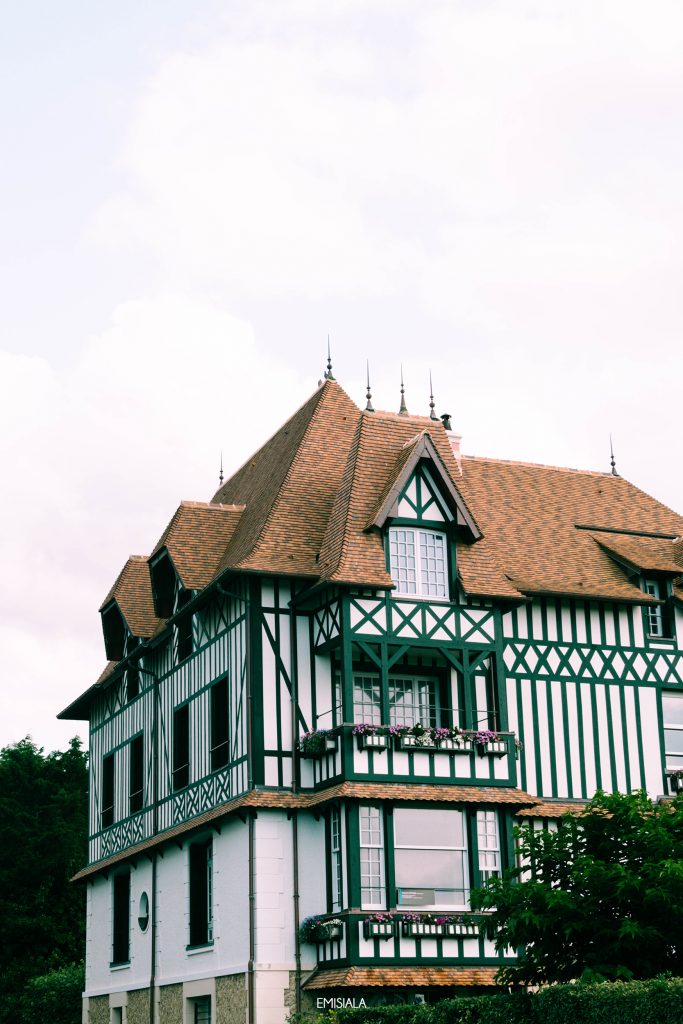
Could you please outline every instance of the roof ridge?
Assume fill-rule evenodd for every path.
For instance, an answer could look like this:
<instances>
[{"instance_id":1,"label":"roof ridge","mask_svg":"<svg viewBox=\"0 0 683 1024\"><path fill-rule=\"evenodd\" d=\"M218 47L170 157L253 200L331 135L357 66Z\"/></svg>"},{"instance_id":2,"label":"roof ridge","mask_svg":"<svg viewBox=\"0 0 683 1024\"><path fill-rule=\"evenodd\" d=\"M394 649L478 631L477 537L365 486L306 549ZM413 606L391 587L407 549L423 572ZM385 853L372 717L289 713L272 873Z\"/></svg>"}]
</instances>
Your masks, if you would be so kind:
<instances>
[{"instance_id":1,"label":"roof ridge","mask_svg":"<svg viewBox=\"0 0 683 1024\"><path fill-rule=\"evenodd\" d=\"M225 510L232 511L242 510L246 509L246 505L238 503L205 502L186 499L182 499L178 508L184 507L191 508L202 508L211 511Z\"/></svg>"},{"instance_id":2,"label":"roof ridge","mask_svg":"<svg viewBox=\"0 0 683 1024\"><path fill-rule=\"evenodd\" d=\"M576 474L610 478L614 476L610 471L602 471L559 466L548 464L498 458L494 457L469 455L462 454L463 461L482 462L492 462L498 464L531 468L536 468L547 469L560 472L564 472ZM615 478L622 480L627 483L631 483L624 477L620 475Z\"/></svg>"}]
</instances>

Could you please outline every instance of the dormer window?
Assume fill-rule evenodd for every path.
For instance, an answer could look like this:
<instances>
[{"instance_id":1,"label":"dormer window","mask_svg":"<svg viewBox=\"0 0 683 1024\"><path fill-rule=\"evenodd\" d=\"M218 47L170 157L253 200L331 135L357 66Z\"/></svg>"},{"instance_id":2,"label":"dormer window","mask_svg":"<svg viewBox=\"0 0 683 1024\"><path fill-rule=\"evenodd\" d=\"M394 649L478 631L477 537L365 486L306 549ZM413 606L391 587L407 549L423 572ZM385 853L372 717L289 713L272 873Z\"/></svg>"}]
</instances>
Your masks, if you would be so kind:
<instances>
[{"instance_id":1,"label":"dormer window","mask_svg":"<svg viewBox=\"0 0 683 1024\"><path fill-rule=\"evenodd\" d=\"M433 531L415 528L395 527L389 530L389 551L390 573L396 587L396 594L423 597L431 597L444 599L448 597L447 551L445 534Z\"/></svg>"},{"instance_id":2,"label":"dormer window","mask_svg":"<svg viewBox=\"0 0 683 1024\"><path fill-rule=\"evenodd\" d=\"M672 636L668 606L662 604L657 605L648 605L645 609L645 622L647 634L653 638L663 638ZM668 598L666 581L654 578L645 578L642 583L643 591L650 596L661 600Z\"/></svg>"}]
</instances>

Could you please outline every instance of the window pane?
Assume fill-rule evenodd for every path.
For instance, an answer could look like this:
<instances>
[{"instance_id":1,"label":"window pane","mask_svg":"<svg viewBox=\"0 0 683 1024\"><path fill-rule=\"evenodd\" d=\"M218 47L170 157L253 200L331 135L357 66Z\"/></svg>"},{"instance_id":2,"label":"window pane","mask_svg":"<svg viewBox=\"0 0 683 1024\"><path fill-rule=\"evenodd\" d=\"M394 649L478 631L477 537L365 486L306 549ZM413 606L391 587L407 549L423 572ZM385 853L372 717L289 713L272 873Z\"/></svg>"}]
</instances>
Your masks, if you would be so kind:
<instances>
[{"instance_id":1,"label":"window pane","mask_svg":"<svg viewBox=\"0 0 683 1024\"><path fill-rule=\"evenodd\" d=\"M401 888L424 888L463 891L465 887L464 854L462 851L438 850L419 850L397 849L395 855L396 885Z\"/></svg>"},{"instance_id":2,"label":"window pane","mask_svg":"<svg viewBox=\"0 0 683 1024\"><path fill-rule=\"evenodd\" d=\"M683 753L683 729L665 729L664 731L665 751L673 753Z\"/></svg>"},{"instance_id":3,"label":"window pane","mask_svg":"<svg viewBox=\"0 0 683 1024\"><path fill-rule=\"evenodd\" d=\"M382 815L379 808L363 806L359 808L360 830L360 844L361 902L363 906L384 906L385 892L383 828Z\"/></svg>"},{"instance_id":4,"label":"window pane","mask_svg":"<svg viewBox=\"0 0 683 1024\"><path fill-rule=\"evenodd\" d=\"M394 810L394 825L395 845L412 847L422 849L430 847L465 848L464 827L464 817L462 811L401 808Z\"/></svg>"},{"instance_id":5,"label":"window pane","mask_svg":"<svg viewBox=\"0 0 683 1024\"><path fill-rule=\"evenodd\" d=\"M417 590L417 575L415 541L415 531L411 530L392 529L389 534L390 544L390 572L398 592L406 594L415 594Z\"/></svg>"},{"instance_id":6,"label":"window pane","mask_svg":"<svg viewBox=\"0 0 683 1024\"><path fill-rule=\"evenodd\" d=\"M663 695L662 699L663 709L663 720L666 725L679 725L683 726L683 695L671 694L669 695Z\"/></svg>"},{"instance_id":7,"label":"window pane","mask_svg":"<svg viewBox=\"0 0 683 1024\"><path fill-rule=\"evenodd\" d=\"M445 538L439 534L424 532L420 532L420 563L421 593L427 596L446 597L446 575Z\"/></svg>"},{"instance_id":8,"label":"window pane","mask_svg":"<svg viewBox=\"0 0 683 1024\"><path fill-rule=\"evenodd\" d=\"M379 680L377 676L361 675L354 675L354 721L359 722L366 722L376 724L381 724L381 693Z\"/></svg>"},{"instance_id":9,"label":"window pane","mask_svg":"<svg viewBox=\"0 0 683 1024\"><path fill-rule=\"evenodd\" d=\"M438 687L435 680L429 680L410 678L401 678L391 677L389 685L390 724L403 725L413 725L419 722L425 725L437 726L437 702Z\"/></svg>"}]
</instances>

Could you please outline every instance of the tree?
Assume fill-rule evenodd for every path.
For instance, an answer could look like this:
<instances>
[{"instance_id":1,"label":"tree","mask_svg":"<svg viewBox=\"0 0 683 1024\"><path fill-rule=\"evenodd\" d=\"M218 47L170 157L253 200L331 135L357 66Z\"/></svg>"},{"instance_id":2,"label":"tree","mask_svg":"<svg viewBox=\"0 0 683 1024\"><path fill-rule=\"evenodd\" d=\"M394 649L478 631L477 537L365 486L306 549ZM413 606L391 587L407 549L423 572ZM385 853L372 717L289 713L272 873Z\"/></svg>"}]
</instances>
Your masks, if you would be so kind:
<instances>
[{"instance_id":1,"label":"tree","mask_svg":"<svg viewBox=\"0 0 683 1024\"><path fill-rule=\"evenodd\" d=\"M0 1024L18 1021L18 1001L29 979L82 960L84 947L85 895L82 887L70 884L69 880L87 859L87 753L81 750L80 739L72 740L67 751L45 754L27 738L0 751L0 818L3 836L0 846L0 961Z\"/></svg>"},{"instance_id":2,"label":"tree","mask_svg":"<svg viewBox=\"0 0 683 1024\"><path fill-rule=\"evenodd\" d=\"M581 815L565 815L559 821L557 831L535 830L530 824L515 829L521 864L472 893L473 908L491 911L484 930L499 950L508 947L519 950L519 959L504 966L499 973L503 982L517 984L569 981L580 978L650 978L667 971L683 975L683 797L654 805L644 792L628 795L598 793Z\"/></svg>"}]
</instances>

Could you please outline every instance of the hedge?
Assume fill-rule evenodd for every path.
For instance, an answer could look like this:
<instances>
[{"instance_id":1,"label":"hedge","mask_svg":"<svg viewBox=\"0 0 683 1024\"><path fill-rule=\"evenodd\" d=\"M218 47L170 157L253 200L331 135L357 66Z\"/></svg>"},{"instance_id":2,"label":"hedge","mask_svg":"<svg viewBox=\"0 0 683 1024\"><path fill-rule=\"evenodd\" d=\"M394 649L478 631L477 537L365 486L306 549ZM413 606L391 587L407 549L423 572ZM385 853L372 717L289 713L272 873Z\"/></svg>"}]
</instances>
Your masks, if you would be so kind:
<instances>
[{"instance_id":1,"label":"hedge","mask_svg":"<svg viewBox=\"0 0 683 1024\"><path fill-rule=\"evenodd\" d=\"M534 994L509 993L456 998L425 1005L405 1004L296 1014L290 1017L292 1024L681 1024L683 1020L683 979L662 977L640 982L613 982L568 984L547 987Z\"/></svg>"}]
</instances>

